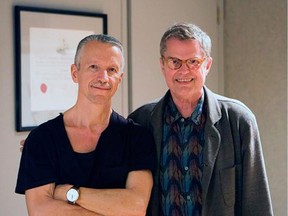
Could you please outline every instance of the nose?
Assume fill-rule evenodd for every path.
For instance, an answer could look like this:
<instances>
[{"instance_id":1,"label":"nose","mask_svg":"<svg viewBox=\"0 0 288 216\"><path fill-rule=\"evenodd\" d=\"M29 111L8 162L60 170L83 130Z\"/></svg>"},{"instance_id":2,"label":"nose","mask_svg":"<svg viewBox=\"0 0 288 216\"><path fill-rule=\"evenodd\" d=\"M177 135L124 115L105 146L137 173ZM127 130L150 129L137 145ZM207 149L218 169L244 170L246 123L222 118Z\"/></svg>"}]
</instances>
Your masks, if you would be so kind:
<instances>
[{"instance_id":1,"label":"nose","mask_svg":"<svg viewBox=\"0 0 288 216\"><path fill-rule=\"evenodd\" d=\"M108 75L107 70L102 70L98 71L97 75L97 79L103 83L108 81Z\"/></svg>"},{"instance_id":2,"label":"nose","mask_svg":"<svg viewBox=\"0 0 288 216\"><path fill-rule=\"evenodd\" d=\"M190 69L186 61L183 61L181 66L178 70L182 72L182 73L186 73L190 71Z\"/></svg>"}]
</instances>

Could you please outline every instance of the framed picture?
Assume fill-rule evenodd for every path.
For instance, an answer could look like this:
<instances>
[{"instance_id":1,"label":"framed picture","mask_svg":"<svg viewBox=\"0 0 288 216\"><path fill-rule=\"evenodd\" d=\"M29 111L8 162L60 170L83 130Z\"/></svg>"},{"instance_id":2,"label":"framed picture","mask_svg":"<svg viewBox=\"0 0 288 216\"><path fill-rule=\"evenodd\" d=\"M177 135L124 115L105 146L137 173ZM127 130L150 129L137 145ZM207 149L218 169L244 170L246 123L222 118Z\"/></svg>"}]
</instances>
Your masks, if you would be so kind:
<instances>
[{"instance_id":1,"label":"framed picture","mask_svg":"<svg viewBox=\"0 0 288 216\"><path fill-rule=\"evenodd\" d=\"M107 14L73 11L50 9L21 6L15 6L14 10L15 38L15 82L16 86L15 91L16 127L16 131L28 131L48 120L55 117L60 113L69 108L76 102L77 89L77 85L73 83L70 73L70 66L74 61L74 57L79 41L85 37L92 34L107 34Z\"/></svg>"}]
</instances>

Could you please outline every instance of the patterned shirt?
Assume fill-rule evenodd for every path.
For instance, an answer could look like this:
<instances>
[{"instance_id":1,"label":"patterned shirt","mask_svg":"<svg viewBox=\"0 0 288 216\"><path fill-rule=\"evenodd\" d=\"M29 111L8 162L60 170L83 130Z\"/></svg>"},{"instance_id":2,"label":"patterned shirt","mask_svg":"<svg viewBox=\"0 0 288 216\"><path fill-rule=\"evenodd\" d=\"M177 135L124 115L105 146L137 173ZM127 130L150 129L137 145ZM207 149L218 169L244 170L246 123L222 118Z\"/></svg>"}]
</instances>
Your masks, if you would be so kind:
<instances>
[{"instance_id":1,"label":"patterned shirt","mask_svg":"<svg viewBox=\"0 0 288 216\"><path fill-rule=\"evenodd\" d=\"M161 211L161 216L200 216L202 207L202 192L201 181L203 166L203 158L202 151L204 144L204 129L206 118L206 109L204 105L204 93L198 103L192 115L188 118L183 118L177 109L171 97L168 102L164 112L162 149L160 163Z\"/></svg>"}]
</instances>

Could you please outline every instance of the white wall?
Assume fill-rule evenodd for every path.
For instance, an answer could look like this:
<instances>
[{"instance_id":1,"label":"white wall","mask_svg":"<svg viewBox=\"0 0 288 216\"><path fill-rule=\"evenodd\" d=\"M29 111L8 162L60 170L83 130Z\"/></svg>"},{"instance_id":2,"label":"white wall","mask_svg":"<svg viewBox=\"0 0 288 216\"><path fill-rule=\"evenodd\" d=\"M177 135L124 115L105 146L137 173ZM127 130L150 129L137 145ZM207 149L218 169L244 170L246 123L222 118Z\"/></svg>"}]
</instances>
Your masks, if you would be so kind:
<instances>
[{"instance_id":1,"label":"white wall","mask_svg":"<svg viewBox=\"0 0 288 216\"><path fill-rule=\"evenodd\" d=\"M75 0L68 1L64 0L2 0L0 4L0 27L1 31L0 42L0 184L0 216L21 216L26 215L26 210L24 197L14 193L15 182L18 169L20 156L19 147L19 141L27 136L27 132L15 133L14 116L14 66L13 23L12 8L15 4L72 10L77 10L95 12L103 12L108 14L108 33L117 37L126 45L130 44L127 52L131 58L128 69L130 74L132 94L130 103L132 110L141 104L162 95L166 87L161 75L158 63L159 55L159 42L161 35L168 25L175 21L190 21L199 25L212 36L214 64L207 81L207 85L215 91L223 93L223 71L218 69L222 67L221 62L221 47L218 43L221 33L216 26L208 26L205 21L215 22L216 16L216 0L182 0L178 1L170 0L87 0L83 1ZM275 2L275 1L264 0L265 4L253 3L249 11L250 19L256 19L252 16L255 10L258 17L262 17L255 23L245 19L234 25L237 20L246 16L244 8L247 4L237 1L225 1L228 8L225 27L230 33L225 35L224 43L228 45L225 51L226 64L225 71L225 93L240 99L247 103L255 113L258 120L263 143L264 153L266 157L267 170L271 187L273 201L277 215L285 215L287 202L286 192L287 178L287 140L286 136L287 126L287 84L287 69L286 65L287 55L282 49L287 48L287 38L283 38L283 34L287 34L287 14L280 9L287 6L283 0ZM243 50L245 45L246 33L238 30L247 25L249 25L250 35L261 31L267 40L272 33L277 43L275 50L271 39L267 46L266 40L256 40L256 52L251 52L250 57L257 56L247 68L253 68L253 73L245 73L246 70L238 71L237 64L240 55L245 57L246 53L237 52L238 48ZM119 108L127 116L128 104L128 99L124 97ZM127 81L125 79L120 94L127 95ZM275 68L260 66L270 62L271 54ZM269 30L273 25L278 25L280 20L276 35ZM263 26L257 29L258 24L269 23L268 32ZM263 50L261 44L270 51ZM248 77L239 77L239 73ZM127 26L127 9L129 17ZM266 100L265 95L273 101ZM237 43L237 47L233 47L233 43ZM267 80L273 80L268 85ZM127 31L129 26L129 40ZM272 16L274 21L269 21ZM253 47L253 42L248 44ZM256 70L255 64L259 66ZM229 22L230 18L234 22ZM234 62L231 66L230 62Z\"/></svg>"},{"instance_id":2,"label":"white wall","mask_svg":"<svg viewBox=\"0 0 288 216\"><path fill-rule=\"evenodd\" d=\"M133 80L130 87L130 92L132 111L144 103L164 95L167 90L166 84L163 78L160 70L159 59L160 58L159 47L161 37L164 32L172 23L179 22L191 22L199 26L209 34L213 42L212 48L213 64L212 68L208 76L206 84L214 91L223 93L223 77L219 71L221 64L221 56L217 55L220 51L220 46L218 43L218 37L219 35L217 21L217 0L210 1L196 0L183 0L179 1L169 0L147 0L143 1L137 0L130 0L131 4L130 9L130 34L129 43L131 50L129 54L131 63L130 68L131 73L129 78Z\"/></svg>"},{"instance_id":3,"label":"white wall","mask_svg":"<svg viewBox=\"0 0 288 216\"><path fill-rule=\"evenodd\" d=\"M127 29L127 21L126 1L120 0L87 0L83 1L73 0L68 1L64 0L52 0L48 1L42 0L6 0L0 2L0 27L1 31L0 42L0 98L1 102L0 109L0 191L2 195L0 197L0 216L22 216L27 215L24 196L14 194L14 191L20 158L19 145L19 141L27 136L28 132L23 132L19 133L15 132L14 104L14 45L13 39L14 35L13 24L13 6L17 4L22 5L38 7L95 12L104 13L108 13L108 33L120 39L126 47ZM123 111L123 115L128 111L127 96L121 100L119 105L117 102L117 110ZM127 89L127 84L125 79L116 98L120 99Z\"/></svg>"},{"instance_id":4,"label":"white wall","mask_svg":"<svg viewBox=\"0 0 288 216\"><path fill-rule=\"evenodd\" d=\"M17 4L22 5L38 7L108 13L108 33L122 40L125 47L127 47L128 29L127 25L128 21L127 14L130 14L129 48L126 52L133 60L131 68L127 67L126 77L119 91L115 97L116 110L123 114L124 116L128 114L128 99L127 95L128 91L128 70L131 75L130 79L133 95L130 105L132 110L133 109L149 100L162 95L166 88L160 73L158 61L159 57L159 43L160 37L163 32L170 23L178 21L193 21L205 29L211 35L213 40L217 40L217 26L215 25L216 7L216 0L210 1L197 0L197 9L189 0L183 0L182 4L175 4L175 1L168 1L164 0L158 1L150 0L146 1L106 0L88 0L82 1L74 0L70 0L68 4L66 0L6 0L0 2L0 27L1 31L0 44L0 100L2 101L0 109L0 189L2 196L0 196L0 215L15 216L26 215L26 210L24 196L18 195L14 193L15 186L20 157L19 146L19 141L27 136L27 132L16 133L15 130L14 75L13 6ZM209 82L211 83L211 87L217 90L218 86L217 62L217 58L215 55L215 66ZM210 16L204 19L201 11L207 8L210 12ZM217 50L218 45L216 44L213 50ZM190 5L191 10L186 6ZM128 8L132 9L127 13Z\"/></svg>"},{"instance_id":5,"label":"white wall","mask_svg":"<svg viewBox=\"0 0 288 216\"><path fill-rule=\"evenodd\" d=\"M246 1L235 1L225 0L225 17L224 32L225 44L224 48L225 74L225 92L228 96L240 99L250 107L255 114L258 121L270 186L275 216L282 216L287 215L287 0L282 0L272 1L268 0L254 1L249 1L248 5Z\"/></svg>"}]
</instances>

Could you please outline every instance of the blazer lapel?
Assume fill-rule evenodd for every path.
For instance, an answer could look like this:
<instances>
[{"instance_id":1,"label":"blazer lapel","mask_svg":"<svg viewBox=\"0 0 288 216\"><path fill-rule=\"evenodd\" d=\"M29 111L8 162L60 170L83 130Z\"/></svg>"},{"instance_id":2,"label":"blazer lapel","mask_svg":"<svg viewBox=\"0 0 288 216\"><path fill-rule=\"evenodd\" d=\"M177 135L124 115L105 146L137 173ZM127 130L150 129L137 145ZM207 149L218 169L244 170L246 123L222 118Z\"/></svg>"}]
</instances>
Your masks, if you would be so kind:
<instances>
[{"instance_id":1,"label":"blazer lapel","mask_svg":"<svg viewBox=\"0 0 288 216\"><path fill-rule=\"evenodd\" d=\"M202 179L202 199L205 200L207 195L209 184L211 180L212 175L215 163L219 149L220 145L220 135L217 129L213 126L211 127L206 127L205 130L205 141L205 145L203 155L204 153L204 165Z\"/></svg>"},{"instance_id":2,"label":"blazer lapel","mask_svg":"<svg viewBox=\"0 0 288 216\"><path fill-rule=\"evenodd\" d=\"M220 120L221 116L221 111L217 101L211 91L205 87L204 86L205 96L205 100L207 100L207 117L205 129L205 143L203 155L204 155L204 165L202 179L202 199L205 200L207 195L208 189L210 183L216 160L220 146L221 138L219 131L217 128L216 123ZM202 204L205 205L205 203Z\"/></svg>"},{"instance_id":3,"label":"blazer lapel","mask_svg":"<svg viewBox=\"0 0 288 216\"><path fill-rule=\"evenodd\" d=\"M155 142L157 153L158 160L160 160L161 150L162 141L163 133L163 117L165 102L168 97L169 92L167 92L165 96L158 102L151 114L151 124ZM159 165L161 163L158 163L158 167Z\"/></svg>"}]
</instances>

